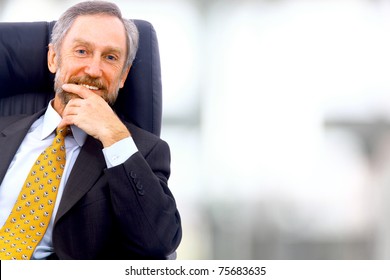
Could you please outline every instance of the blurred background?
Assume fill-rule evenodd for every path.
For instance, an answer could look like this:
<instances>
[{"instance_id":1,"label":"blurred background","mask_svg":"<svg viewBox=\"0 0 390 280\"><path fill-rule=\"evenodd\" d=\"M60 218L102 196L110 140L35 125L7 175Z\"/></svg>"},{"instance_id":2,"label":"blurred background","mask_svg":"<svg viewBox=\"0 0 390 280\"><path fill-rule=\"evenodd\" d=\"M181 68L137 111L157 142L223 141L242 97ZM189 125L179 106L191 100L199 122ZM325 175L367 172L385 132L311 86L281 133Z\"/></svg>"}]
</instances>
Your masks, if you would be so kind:
<instances>
[{"instance_id":1,"label":"blurred background","mask_svg":"<svg viewBox=\"0 0 390 280\"><path fill-rule=\"evenodd\" d=\"M182 216L183 240L178 252L178 259L390 259L390 108L390 1L378 0L130 0L115 1L126 17L148 20L154 25L159 39L162 69L164 104L162 137L170 144L172 155L172 172L170 184ZM0 21L55 21L65 9L80 1L50 0L0 0Z\"/></svg>"}]
</instances>

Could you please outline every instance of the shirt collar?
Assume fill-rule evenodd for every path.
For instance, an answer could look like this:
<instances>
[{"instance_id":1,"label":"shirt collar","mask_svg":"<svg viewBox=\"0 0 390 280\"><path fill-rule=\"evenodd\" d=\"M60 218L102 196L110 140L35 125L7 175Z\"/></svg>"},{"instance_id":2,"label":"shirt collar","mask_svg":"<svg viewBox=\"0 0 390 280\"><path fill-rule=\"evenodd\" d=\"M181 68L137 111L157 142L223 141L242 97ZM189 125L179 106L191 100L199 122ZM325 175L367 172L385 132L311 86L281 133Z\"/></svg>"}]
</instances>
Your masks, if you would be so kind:
<instances>
[{"instance_id":1,"label":"shirt collar","mask_svg":"<svg viewBox=\"0 0 390 280\"><path fill-rule=\"evenodd\" d=\"M55 110L52 106L52 102L49 102L49 104L43 118L42 130L41 139L42 140L46 138L54 132L60 123L62 119L61 117ZM72 134L75 140L80 147L83 146L86 140L87 136L87 134L82 130L78 127L74 125L71 125Z\"/></svg>"}]
</instances>

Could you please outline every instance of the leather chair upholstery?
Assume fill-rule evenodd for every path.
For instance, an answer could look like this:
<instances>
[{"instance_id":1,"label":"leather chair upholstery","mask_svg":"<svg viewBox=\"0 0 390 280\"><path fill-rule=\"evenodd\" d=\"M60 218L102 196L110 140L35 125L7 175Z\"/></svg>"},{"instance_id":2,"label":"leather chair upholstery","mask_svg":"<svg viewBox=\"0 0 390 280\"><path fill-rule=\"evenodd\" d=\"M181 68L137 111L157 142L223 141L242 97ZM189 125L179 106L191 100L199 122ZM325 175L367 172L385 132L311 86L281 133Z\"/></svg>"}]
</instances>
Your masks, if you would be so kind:
<instances>
[{"instance_id":1,"label":"leather chair upholstery","mask_svg":"<svg viewBox=\"0 0 390 280\"><path fill-rule=\"evenodd\" d=\"M31 114L45 107L54 95L53 86L55 76L49 72L47 65L47 52L51 31L55 22L22 22L8 23L0 23L0 116L18 114ZM155 30L149 22L135 19L140 35L139 49L124 87L120 91L114 109L118 115L128 121L132 122L138 126L159 136L161 131L162 103L162 93L160 61L158 43Z\"/></svg>"}]
</instances>

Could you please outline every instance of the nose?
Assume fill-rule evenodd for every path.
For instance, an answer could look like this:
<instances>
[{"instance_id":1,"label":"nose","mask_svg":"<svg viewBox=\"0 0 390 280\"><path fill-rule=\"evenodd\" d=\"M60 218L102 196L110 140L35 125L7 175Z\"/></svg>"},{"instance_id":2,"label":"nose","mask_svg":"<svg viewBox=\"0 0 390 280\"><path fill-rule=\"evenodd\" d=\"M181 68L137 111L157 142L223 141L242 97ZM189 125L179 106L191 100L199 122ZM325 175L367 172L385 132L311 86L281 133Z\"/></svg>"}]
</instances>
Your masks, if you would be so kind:
<instances>
[{"instance_id":1,"label":"nose","mask_svg":"<svg viewBox=\"0 0 390 280\"><path fill-rule=\"evenodd\" d=\"M89 75L89 76L93 78L97 78L101 76L102 75L101 62L100 57L96 56L93 56L88 63L85 68L85 73Z\"/></svg>"}]
</instances>

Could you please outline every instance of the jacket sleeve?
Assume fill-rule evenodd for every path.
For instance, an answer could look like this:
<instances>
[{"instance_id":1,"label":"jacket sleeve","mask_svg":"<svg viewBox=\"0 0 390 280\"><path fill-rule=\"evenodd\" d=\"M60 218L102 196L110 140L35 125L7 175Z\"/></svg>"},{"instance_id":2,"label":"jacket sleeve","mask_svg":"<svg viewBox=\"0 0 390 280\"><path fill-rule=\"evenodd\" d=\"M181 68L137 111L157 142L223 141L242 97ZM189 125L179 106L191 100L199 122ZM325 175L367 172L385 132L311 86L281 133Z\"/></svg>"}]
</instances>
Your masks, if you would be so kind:
<instances>
[{"instance_id":1,"label":"jacket sleeve","mask_svg":"<svg viewBox=\"0 0 390 280\"><path fill-rule=\"evenodd\" d=\"M154 258L163 259L174 252L180 243L182 234L180 216L173 196L168 187L167 182L170 175L170 151L167 143L159 139L148 151L142 153L138 151L122 164L105 170L109 182L112 204L116 219L122 233L125 238L125 242L126 250L134 252L146 258Z\"/></svg>"}]
</instances>

